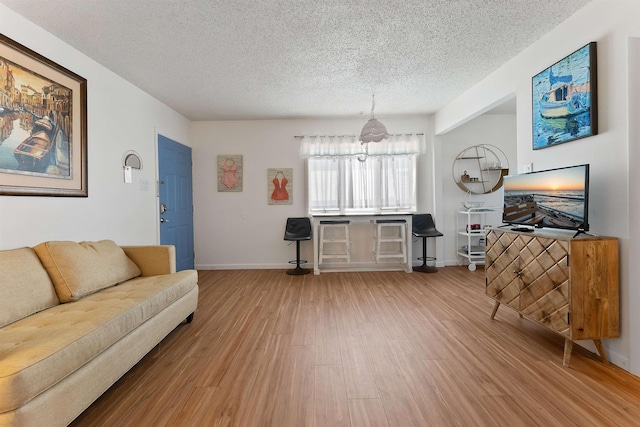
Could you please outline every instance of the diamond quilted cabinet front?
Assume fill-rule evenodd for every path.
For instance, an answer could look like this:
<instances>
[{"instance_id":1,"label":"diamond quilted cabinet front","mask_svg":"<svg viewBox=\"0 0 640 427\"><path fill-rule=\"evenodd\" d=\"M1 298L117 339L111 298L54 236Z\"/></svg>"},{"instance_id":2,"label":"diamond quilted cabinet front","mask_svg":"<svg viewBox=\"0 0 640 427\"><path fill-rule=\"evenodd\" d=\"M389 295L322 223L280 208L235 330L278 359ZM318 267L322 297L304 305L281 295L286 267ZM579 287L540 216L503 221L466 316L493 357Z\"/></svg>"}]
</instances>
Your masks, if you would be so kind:
<instances>
[{"instance_id":1,"label":"diamond quilted cabinet front","mask_svg":"<svg viewBox=\"0 0 640 427\"><path fill-rule=\"evenodd\" d=\"M570 338L569 322L570 304L569 280L570 274L568 265L569 253L569 246L567 241L536 237L528 237L526 246L521 252L521 273L520 277L523 282L520 301L520 310L523 315L546 325L555 331Z\"/></svg>"},{"instance_id":2,"label":"diamond quilted cabinet front","mask_svg":"<svg viewBox=\"0 0 640 427\"><path fill-rule=\"evenodd\" d=\"M488 230L486 237L486 256L485 267L487 280L486 283L486 294L497 301L514 309L519 311L520 301L521 282L519 276L519 256L520 250L524 247L524 243L519 235L511 233L503 233L496 230Z\"/></svg>"},{"instance_id":3,"label":"diamond quilted cabinet front","mask_svg":"<svg viewBox=\"0 0 640 427\"><path fill-rule=\"evenodd\" d=\"M557 332L569 337L570 333L569 325L570 295L568 257L569 259L569 242L560 240L489 229L487 233L486 266L486 294L500 303L511 307L526 317L544 324Z\"/></svg>"}]
</instances>

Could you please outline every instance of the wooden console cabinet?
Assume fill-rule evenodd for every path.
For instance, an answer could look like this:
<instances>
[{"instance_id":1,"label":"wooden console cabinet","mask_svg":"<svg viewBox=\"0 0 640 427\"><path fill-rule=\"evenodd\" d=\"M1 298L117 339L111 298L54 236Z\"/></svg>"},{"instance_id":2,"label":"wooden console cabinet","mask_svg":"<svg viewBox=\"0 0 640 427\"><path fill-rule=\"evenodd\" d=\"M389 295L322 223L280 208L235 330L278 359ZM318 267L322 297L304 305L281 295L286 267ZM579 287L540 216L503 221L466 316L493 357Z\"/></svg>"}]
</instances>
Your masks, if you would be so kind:
<instances>
[{"instance_id":1,"label":"wooden console cabinet","mask_svg":"<svg viewBox=\"0 0 640 427\"><path fill-rule=\"evenodd\" d=\"M609 237L593 237L581 235L574 238L537 231L533 233L518 232L495 228L487 229L486 244L486 294L496 301L491 318L493 319L500 305L505 305L517 311L521 316L536 321L565 337L563 365L568 367L574 340L592 340L605 363L607 359L601 338L617 338L619 334L619 284L618 239Z\"/></svg>"}]
</instances>

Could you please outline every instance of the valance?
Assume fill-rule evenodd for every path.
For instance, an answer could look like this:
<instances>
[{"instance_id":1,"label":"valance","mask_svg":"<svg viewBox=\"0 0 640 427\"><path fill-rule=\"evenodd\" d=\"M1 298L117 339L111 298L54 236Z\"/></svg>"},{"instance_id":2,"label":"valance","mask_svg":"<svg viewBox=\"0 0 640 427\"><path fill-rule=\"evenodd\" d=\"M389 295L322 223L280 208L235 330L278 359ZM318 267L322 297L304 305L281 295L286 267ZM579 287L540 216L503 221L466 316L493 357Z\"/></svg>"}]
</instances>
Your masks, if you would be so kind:
<instances>
[{"instance_id":1,"label":"valance","mask_svg":"<svg viewBox=\"0 0 640 427\"><path fill-rule=\"evenodd\" d=\"M424 136L417 134L397 134L378 142L363 144L354 135L344 136L301 136L301 154L303 158L318 157L355 156L366 154L369 156L385 156L411 154L418 154L424 152Z\"/></svg>"}]
</instances>

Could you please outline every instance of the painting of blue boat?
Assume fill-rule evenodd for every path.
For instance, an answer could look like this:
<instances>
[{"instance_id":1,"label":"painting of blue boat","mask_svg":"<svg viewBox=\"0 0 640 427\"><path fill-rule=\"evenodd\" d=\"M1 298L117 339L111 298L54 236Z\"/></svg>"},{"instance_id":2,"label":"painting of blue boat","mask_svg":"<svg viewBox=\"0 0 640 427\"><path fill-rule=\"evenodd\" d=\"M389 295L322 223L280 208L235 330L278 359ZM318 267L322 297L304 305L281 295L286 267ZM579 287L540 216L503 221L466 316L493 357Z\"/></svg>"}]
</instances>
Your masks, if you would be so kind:
<instances>
[{"instance_id":1,"label":"painting of blue boat","mask_svg":"<svg viewBox=\"0 0 640 427\"><path fill-rule=\"evenodd\" d=\"M591 42L536 75L532 79L533 117L533 149L540 149L597 134L597 121L596 42Z\"/></svg>"}]
</instances>

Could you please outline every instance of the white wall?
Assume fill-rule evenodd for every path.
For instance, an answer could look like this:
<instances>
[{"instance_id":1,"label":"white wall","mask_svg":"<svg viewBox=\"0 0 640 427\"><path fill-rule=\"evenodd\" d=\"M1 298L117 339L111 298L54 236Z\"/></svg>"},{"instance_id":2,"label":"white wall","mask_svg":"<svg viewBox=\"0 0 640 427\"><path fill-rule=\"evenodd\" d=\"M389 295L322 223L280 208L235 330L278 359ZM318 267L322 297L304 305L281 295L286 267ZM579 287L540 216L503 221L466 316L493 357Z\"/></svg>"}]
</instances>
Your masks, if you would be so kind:
<instances>
[{"instance_id":1,"label":"white wall","mask_svg":"<svg viewBox=\"0 0 640 427\"><path fill-rule=\"evenodd\" d=\"M640 209L640 122L640 82L638 78L640 74L640 27L634 37L629 38L629 66L627 78L629 82L629 108L628 112L629 128L629 154L628 158L629 178L629 257L630 271L629 278L630 282L629 291L629 327L631 332L630 347L630 371L636 373L640 373L640 332L637 327L640 323L640 310L636 309L636 305L640 300L640 276L632 266L640 259L640 234L638 224Z\"/></svg>"},{"instance_id":2,"label":"white wall","mask_svg":"<svg viewBox=\"0 0 640 427\"><path fill-rule=\"evenodd\" d=\"M457 257L457 213L462 207L462 203L468 195L458 187L454 181L452 173L452 166L459 153L473 145L484 144L492 145L503 151L508 161L512 172L516 162L516 116L507 114L497 114L495 115L482 115L443 135L434 137L434 144L438 147L439 153L436 173L440 175L442 180L442 200L438 205L442 210L441 218L438 224L438 228L444 235L441 239L444 246L444 263L448 265L455 265L463 259ZM501 206L503 193L501 189L493 193L470 196L470 200L484 202L484 206ZM487 214L486 220L493 225L501 225L501 214Z\"/></svg>"},{"instance_id":3,"label":"white wall","mask_svg":"<svg viewBox=\"0 0 640 427\"><path fill-rule=\"evenodd\" d=\"M156 131L189 146L189 121L166 106L97 63L0 4L0 32L87 79L88 95L88 198L7 196L0 196L0 249L34 245L45 240L83 240L112 239L121 244L148 244L158 242L155 182L157 177L156 164ZM135 150L142 156L144 169L134 172L134 184L123 184L122 155L128 150ZM140 191L140 178L149 180L149 191Z\"/></svg>"},{"instance_id":4,"label":"white wall","mask_svg":"<svg viewBox=\"0 0 640 427\"><path fill-rule=\"evenodd\" d=\"M442 134L478 115L499 100L515 92L517 96L517 168L521 173L525 164L532 162L535 170L585 163L591 164L590 201L590 225L593 233L618 237L620 242L621 338L605 341L612 362L626 369L633 368L632 372L640 375L640 354L636 354L630 363L630 341L640 350L640 325L630 322L630 310L635 310L636 301L630 299L630 288L634 287L633 295L639 295L635 287L640 286L640 272L629 264L629 239L640 239L640 231L635 225L637 215L629 213L629 200L637 201L637 197L631 197L630 188L638 189L635 183L631 184L629 170L639 167L629 155L633 153L637 159L637 151L630 150L629 140L631 127L629 115L631 85L629 81L638 77L629 68L629 36L639 29L640 0L596 0L586 6L481 82L449 104L434 116L434 126L437 134ZM532 124L531 76L591 41L598 42L599 135L537 151L532 150ZM584 346L593 349L592 343L582 342ZM633 143L637 144L637 132ZM637 122L637 116L631 122Z\"/></svg>"},{"instance_id":5,"label":"white wall","mask_svg":"<svg viewBox=\"0 0 640 427\"><path fill-rule=\"evenodd\" d=\"M286 217L306 216L304 161L300 156L298 135L328 135L359 134L366 118L357 119L308 120L222 121L194 122L192 126L192 137L194 152L194 192L195 214L194 218L195 236L196 268L204 269L286 268L288 260L295 259L295 244L283 241ZM430 135L432 131L428 116L415 117L378 117L391 133L425 133L429 153L421 155L418 177L418 206L421 211L433 210L433 196L429 165L432 161ZM243 192L217 192L216 157L225 154L243 154L244 172ZM293 168L293 205L268 205L267 178L267 168ZM312 246L308 241L301 244L303 258L312 261Z\"/></svg>"}]
</instances>

